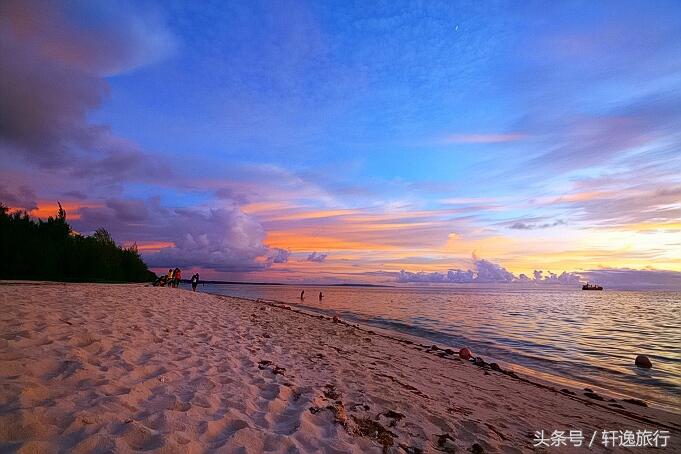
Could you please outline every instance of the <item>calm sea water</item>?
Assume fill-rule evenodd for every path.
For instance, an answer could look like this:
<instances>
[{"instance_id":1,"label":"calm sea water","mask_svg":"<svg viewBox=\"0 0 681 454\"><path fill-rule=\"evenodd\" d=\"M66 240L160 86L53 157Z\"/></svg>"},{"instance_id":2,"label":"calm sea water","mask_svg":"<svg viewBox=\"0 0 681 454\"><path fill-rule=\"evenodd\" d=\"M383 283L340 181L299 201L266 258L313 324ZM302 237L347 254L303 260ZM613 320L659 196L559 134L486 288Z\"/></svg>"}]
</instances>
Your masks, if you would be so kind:
<instances>
[{"instance_id":1,"label":"calm sea water","mask_svg":"<svg viewBox=\"0 0 681 454\"><path fill-rule=\"evenodd\" d=\"M681 292L587 292L569 289L449 288L304 287L263 285L215 285L205 284L200 290L218 294L283 302L312 311L339 315L345 319L413 335L439 345L455 348L470 346L476 356L510 365L520 372L531 373L558 383L599 388L603 391L639 398L681 413ZM655 366L649 370L637 368L633 359L640 353L648 355ZM299 296L301 289L305 289L306 297L301 303ZM316 297L321 290L325 296L321 304Z\"/></svg>"}]
</instances>

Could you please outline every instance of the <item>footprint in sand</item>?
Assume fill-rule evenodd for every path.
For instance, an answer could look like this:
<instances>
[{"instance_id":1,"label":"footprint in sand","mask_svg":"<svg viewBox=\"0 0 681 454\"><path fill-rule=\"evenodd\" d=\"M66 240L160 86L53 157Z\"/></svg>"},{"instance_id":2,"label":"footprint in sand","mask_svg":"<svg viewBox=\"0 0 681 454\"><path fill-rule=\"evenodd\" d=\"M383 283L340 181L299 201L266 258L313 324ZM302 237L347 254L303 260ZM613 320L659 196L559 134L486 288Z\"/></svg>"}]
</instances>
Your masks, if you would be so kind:
<instances>
[{"instance_id":1,"label":"footprint in sand","mask_svg":"<svg viewBox=\"0 0 681 454\"><path fill-rule=\"evenodd\" d=\"M202 434L199 440L206 442L211 449L216 449L221 447L225 444L239 431L249 427L249 425L245 420L237 418L233 415L229 415L217 420L203 422L199 427L198 430Z\"/></svg>"},{"instance_id":2,"label":"footprint in sand","mask_svg":"<svg viewBox=\"0 0 681 454\"><path fill-rule=\"evenodd\" d=\"M161 448L164 443L163 435L144 426L134 421L130 423L124 424L122 431L122 437L123 439L129 447L135 450L152 450Z\"/></svg>"},{"instance_id":3,"label":"footprint in sand","mask_svg":"<svg viewBox=\"0 0 681 454\"><path fill-rule=\"evenodd\" d=\"M300 429L302 422L302 417L307 410L310 404L309 394L310 388L305 389L297 389L291 393L285 403L282 410L275 415L273 419L273 430L276 434L285 435L291 435Z\"/></svg>"}]
</instances>

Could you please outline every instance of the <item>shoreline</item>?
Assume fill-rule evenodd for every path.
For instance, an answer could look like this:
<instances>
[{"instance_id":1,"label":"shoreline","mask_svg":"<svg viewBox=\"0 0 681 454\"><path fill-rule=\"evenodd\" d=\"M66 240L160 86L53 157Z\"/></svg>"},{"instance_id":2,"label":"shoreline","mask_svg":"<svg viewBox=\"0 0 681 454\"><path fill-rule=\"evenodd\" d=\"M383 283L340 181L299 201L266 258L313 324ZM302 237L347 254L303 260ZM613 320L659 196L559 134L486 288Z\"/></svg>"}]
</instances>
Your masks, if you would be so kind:
<instances>
[{"instance_id":1,"label":"shoreline","mask_svg":"<svg viewBox=\"0 0 681 454\"><path fill-rule=\"evenodd\" d=\"M488 365L497 363L505 374L513 373L516 378L529 384L560 393L572 398L598 405L597 399L582 398L577 394L587 389L592 389L591 394L599 395L610 403L621 401L632 403L637 401L635 405L654 408L668 413L681 415L675 408L660 405L656 402L647 401L593 384L576 382L570 379L538 371L531 368L506 361L491 358L495 361L485 361L481 364L476 364L473 358L467 362L489 371ZM341 319L340 324L363 331L368 334L381 336L387 339L421 348L426 353L433 354L447 360L458 358L458 350L464 346L441 345L433 344L427 338L382 327L360 322ZM289 310L310 317L333 321L333 317L314 309L308 310L307 306L301 309L298 305L280 301L239 297L209 292L204 292L218 297L242 300L258 304L263 304L280 309Z\"/></svg>"},{"instance_id":2,"label":"shoreline","mask_svg":"<svg viewBox=\"0 0 681 454\"><path fill-rule=\"evenodd\" d=\"M533 432L541 430L642 430L669 430L668 448L681 446L679 415L656 408L568 393L508 372L469 363L446 351L345 322L335 323L328 317L303 312L289 306L227 296L133 285L31 283L5 286L0 294L0 335L0 443L10 449L83 452L104 448L126 451L144 449L172 452L202 452L207 449L282 452L295 449L301 452L425 452L440 451L533 452ZM594 451L607 450L602 446L594 445Z\"/></svg>"},{"instance_id":3,"label":"shoreline","mask_svg":"<svg viewBox=\"0 0 681 454\"><path fill-rule=\"evenodd\" d=\"M651 400L644 395L628 394L623 391L619 392L606 385L573 379L556 373L537 370L529 366L485 354L484 359L490 362L496 362L500 365L527 377L528 381L536 381L541 385L556 388L566 388L575 392L580 392L586 389L591 389L605 397L610 398L640 402L648 406L672 413L681 414L681 404L674 405L661 403L657 400ZM457 352L461 347L468 347L468 345L454 345L397 329L359 320L352 315L346 319L354 325L361 328L365 331L376 331L396 340L407 339L413 342L422 344L422 347L430 347L434 343L438 345L439 350L453 349ZM335 310L320 308L295 302L278 300L246 297L229 295L222 293L212 292L208 289L203 291L213 295L239 299L266 304L290 306L296 311L308 315L315 316L322 315L331 320Z\"/></svg>"}]
</instances>

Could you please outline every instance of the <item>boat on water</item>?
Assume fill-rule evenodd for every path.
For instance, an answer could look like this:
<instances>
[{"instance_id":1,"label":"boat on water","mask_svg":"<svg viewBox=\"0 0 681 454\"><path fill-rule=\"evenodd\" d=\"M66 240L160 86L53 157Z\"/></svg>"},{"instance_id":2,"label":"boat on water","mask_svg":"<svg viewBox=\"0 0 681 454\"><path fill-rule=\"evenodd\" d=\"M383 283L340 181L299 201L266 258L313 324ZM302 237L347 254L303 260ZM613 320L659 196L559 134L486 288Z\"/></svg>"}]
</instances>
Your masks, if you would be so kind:
<instances>
[{"instance_id":1,"label":"boat on water","mask_svg":"<svg viewBox=\"0 0 681 454\"><path fill-rule=\"evenodd\" d=\"M602 288L604 287L592 284L591 284L587 282L587 283L582 286L582 290L597 290L599 291L604 289Z\"/></svg>"}]
</instances>

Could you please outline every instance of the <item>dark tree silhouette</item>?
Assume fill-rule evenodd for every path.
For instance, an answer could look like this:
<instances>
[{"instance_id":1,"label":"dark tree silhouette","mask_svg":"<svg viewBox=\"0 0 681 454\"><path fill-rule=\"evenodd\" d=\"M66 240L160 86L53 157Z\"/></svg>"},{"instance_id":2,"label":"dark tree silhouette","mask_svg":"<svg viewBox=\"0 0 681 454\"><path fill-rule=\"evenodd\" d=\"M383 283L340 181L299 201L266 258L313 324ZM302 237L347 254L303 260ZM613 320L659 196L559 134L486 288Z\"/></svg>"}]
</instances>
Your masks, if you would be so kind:
<instances>
[{"instance_id":1,"label":"dark tree silhouette","mask_svg":"<svg viewBox=\"0 0 681 454\"><path fill-rule=\"evenodd\" d=\"M156 276L150 271L142 260L135 245L128 248L120 248L104 228L97 229L93 236L84 236L74 232L66 221L66 212L59 203L59 212L56 217L49 217L47 221L31 219L25 211L9 211L8 207L0 202L0 279L22 279L85 282L145 282L154 280Z\"/></svg>"}]
</instances>

